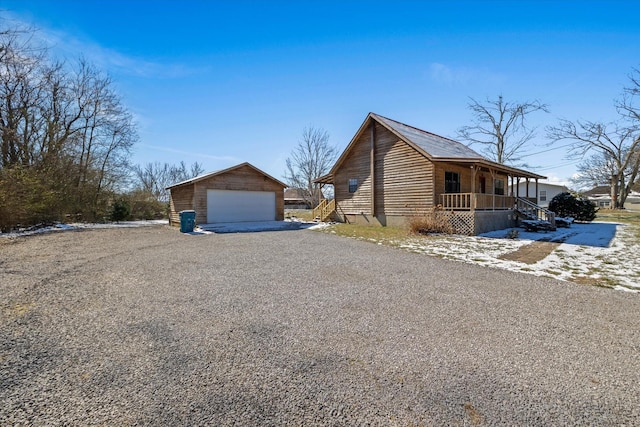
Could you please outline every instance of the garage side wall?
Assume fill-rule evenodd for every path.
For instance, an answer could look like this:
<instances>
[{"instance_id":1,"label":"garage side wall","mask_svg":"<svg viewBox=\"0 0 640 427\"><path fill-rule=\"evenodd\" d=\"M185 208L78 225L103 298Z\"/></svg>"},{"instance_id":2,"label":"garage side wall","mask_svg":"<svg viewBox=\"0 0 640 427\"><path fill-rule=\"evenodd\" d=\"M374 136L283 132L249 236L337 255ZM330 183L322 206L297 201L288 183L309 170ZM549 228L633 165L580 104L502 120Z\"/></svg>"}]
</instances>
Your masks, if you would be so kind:
<instances>
[{"instance_id":1,"label":"garage side wall","mask_svg":"<svg viewBox=\"0 0 640 427\"><path fill-rule=\"evenodd\" d=\"M183 210L193 210L193 205L194 185L185 185L180 187L175 187L170 190L170 208L169 219L171 225L180 225L179 212Z\"/></svg>"},{"instance_id":2,"label":"garage side wall","mask_svg":"<svg viewBox=\"0 0 640 427\"><path fill-rule=\"evenodd\" d=\"M249 191L262 191L275 192L276 196L276 220L284 220L284 190L283 186L268 177L257 172L250 167L244 166L220 175L216 175L198 182L194 183L194 207L196 214L196 223L202 224L207 222L207 190L211 189L224 190Z\"/></svg>"}]
</instances>

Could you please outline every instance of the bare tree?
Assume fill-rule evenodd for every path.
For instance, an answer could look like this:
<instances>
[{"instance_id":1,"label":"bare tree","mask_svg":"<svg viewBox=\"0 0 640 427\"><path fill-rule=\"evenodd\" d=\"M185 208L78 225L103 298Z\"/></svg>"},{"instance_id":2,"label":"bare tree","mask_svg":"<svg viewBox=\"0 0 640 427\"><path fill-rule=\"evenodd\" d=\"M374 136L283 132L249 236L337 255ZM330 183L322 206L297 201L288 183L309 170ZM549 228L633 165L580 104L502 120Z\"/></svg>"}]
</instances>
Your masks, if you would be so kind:
<instances>
[{"instance_id":1,"label":"bare tree","mask_svg":"<svg viewBox=\"0 0 640 427\"><path fill-rule=\"evenodd\" d=\"M157 201L166 202L169 200L169 192L165 189L173 184L188 180L197 176L201 175L204 171L201 164L194 162L189 169L183 161L178 165L172 165L168 163L161 164L160 162L148 163L143 166L137 165L132 168L136 181L136 188L152 195Z\"/></svg>"},{"instance_id":2,"label":"bare tree","mask_svg":"<svg viewBox=\"0 0 640 427\"><path fill-rule=\"evenodd\" d=\"M304 128L301 139L298 144L291 153L290 157L286 161L286 169L284 177L288 185L292 188L299 189L305 200L313 207L318 205L321 194L321 189L320 184L312 182L317 178L327 173L333 165L338 155L337 149L329 144L329 135L324 129L310 126Z\"/></svg>"},{"instance_id":3,"label":"bare tree","mask_svg":"<svg viewBox=\"0 0 640 427\"><path fill-rule=\"evenodd\" d=\"M640 172L640 108L636 105L640 90L639 70L634 70L630 76L630 85L624 88L623 97L615 103L621 120L613 123L607 123L587 121L578 121L574 122L564 119L560 120L559 124L548 128L548 135L553 141L568 140L573 142L567 158L573 159L583 159L591 153L592 157L581 164L581 175L592 176L600 183L608 182L611 189L612 208L624 208L624 204Z\"/></svg>"},{"instance_id":4,"label":"bare tree","mask_svg":"<svg viewBox=\"0 0 640 427\"><path fill-rule=\"evenodd\" d=\"M458 130L458 137L467 142L470 146L477 144L483 146L483 153L492 160L502 164L522 165L520 161L527 143L535 136L535 128L527 126L526 119L531 114L539 111L548 112L547 105L537 101L529 101L521 103L505 101L501 94L496 101L488 99L484 104L471 97L468 106L473 115L472 125L463 127Z\"/></svg>"},{"instance_id":5,"label":"bare tree","mask_svg":"<svg viewBox=\"0 0 640 427\"><path fill-rule=\"evenodd\" d=\"M611 177L614 173L614 163L607 154L601 153L594 153L589 157L580 162L577 166L577 174L571 178L571 182L578 188L594 187L599 186L609 186Z\"/></svg>"},{"instance_id":6,"label":"bare tree","mask_svg":"<svg viewBox=\"0 0 640 427\"><path fill-rule=\"evenodd\" d=\"M573 142L568 155L569 159L584 159L587 154L592 153L596 156L600 156L599 162L593 163L585 163L582 173L588 168L591 175L608 172L608 176L603 176L597 181L604 182L609 182L611 187L612 208L623 208L626 199L637 176L640 165L640 157L637 153L640 149L640 139L636 136L637 130L632 127L622 127L618 124L614 123L607 124L595 122L570 121L562 119L559 124L548 129L549 137L555 141L564 140L569 140Z\"/></svg>"}]
</instances>

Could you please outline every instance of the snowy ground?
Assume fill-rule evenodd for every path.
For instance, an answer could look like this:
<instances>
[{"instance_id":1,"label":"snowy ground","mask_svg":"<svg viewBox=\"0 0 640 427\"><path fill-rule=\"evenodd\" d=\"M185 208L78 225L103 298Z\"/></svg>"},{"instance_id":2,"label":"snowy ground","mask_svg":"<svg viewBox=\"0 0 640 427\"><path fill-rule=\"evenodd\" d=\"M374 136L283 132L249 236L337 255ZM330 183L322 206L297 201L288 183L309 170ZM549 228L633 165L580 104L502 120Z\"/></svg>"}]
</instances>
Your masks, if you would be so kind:
<instances>
[{"instance_id":1,"label":"snowy ground","mask_svg":"<svg viewBox=\"0 0 640 427\"><path fill-rule=\"evenodd\" d=\"M561 228L553 232L527 232L518 228L517 238L513 239L507 237L511 229L495 231L474 237L445 235L408 237L402 241L388 242L395 246L415 252L439 257L541 276L554 277L558 279L608 287L631 292L640 292L640 245L631 225L595 222L587 224L574 224L569 228ZM538 241L557 242L558 246L542 260L532 263L513 261L499 258Z\"/></svg>"}]
</instances>

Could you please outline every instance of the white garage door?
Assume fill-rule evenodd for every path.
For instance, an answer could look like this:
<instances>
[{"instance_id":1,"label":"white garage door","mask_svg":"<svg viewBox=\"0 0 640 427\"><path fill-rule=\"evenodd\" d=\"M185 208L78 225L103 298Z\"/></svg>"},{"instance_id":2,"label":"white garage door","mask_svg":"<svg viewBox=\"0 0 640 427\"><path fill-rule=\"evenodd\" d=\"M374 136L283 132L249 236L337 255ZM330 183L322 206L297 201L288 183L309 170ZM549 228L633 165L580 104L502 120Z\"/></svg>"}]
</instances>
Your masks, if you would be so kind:
<instances>
[{"instance_id":1,"label":"white garage door","mask_svg":"<svg viewBox=\"0 0 640 427\"><path fill-rule=\"evenodd\" d=\"M276 192L252 191L207 190L207 223L235 222L272 221L276 219Z\"/></svg>"}]
</instances>

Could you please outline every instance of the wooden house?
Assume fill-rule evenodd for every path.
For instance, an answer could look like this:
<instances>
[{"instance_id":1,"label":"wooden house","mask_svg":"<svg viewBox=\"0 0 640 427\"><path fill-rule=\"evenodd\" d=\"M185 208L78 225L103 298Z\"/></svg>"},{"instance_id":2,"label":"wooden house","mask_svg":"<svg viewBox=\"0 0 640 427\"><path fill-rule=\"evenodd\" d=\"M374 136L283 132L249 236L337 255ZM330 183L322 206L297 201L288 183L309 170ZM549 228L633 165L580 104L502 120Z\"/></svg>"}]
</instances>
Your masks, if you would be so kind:
<instances>
[{"instance_id":1,"label":"wooden house","mask_svg":"<svg viewBox=\"0 0 640 427\"><path fill-rule=\"evenodd\" d=\"M317 209L316 214L322 221L331 218L344 222L377 225L405 225L408 218L440 208L447 212L451 223L458 233L471 235L514 226L518 212L532 212L547 217L549 213L538 211L528 194L507 194L511 181L511 188L516 188L520 180L537 182L545 176L490 161L463 144L370 112L329 173L316 179L317 183L334 185L335 200L325 201Z\"/></svg>"},{"instance_id":2,"label":"wooden house","mask_svg":"<svg viewBox=\"0 0 640 427\"><path fill-rule=\"evenodd\" d=\"M300 188L287 188L284 192L284 203L285 209L301 209L303 210L312 208L310 201L311 197L307 197L306 194L310 194L304 189ZM314 200L318 200L317 196Z\"/></svg>"},{"instance_id":3,"label":"wooden house","mask_svg":"<svg viewBox=\"0 0 640 427\"><path fill-rule=\"evenodd\" d=\"M222 170L205 174L170 186L170 225L180 225L179 212L183 210L196 210L196 223L202 224L209 223L269 221L284 219L284 189L286 185L247 162Z\"/></svg>"}]
</instances>

